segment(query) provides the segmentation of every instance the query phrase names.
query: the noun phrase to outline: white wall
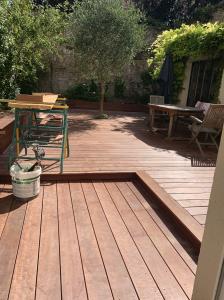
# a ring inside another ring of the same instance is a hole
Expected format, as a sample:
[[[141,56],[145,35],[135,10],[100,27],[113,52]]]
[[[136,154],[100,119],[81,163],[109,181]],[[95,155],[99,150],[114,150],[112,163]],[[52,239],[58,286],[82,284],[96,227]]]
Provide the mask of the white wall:
[[[220,89],[219,94],[219,102],[223,104],[224,104],[224,69],[223,71],[222,80]]]
[[[178,98],[180,99],[179,104],[184,106],[187,105],[188,90],[189,88],[191,74],[192,64],[193,61],[190,58],[186,64],[185,73],[184,77],[183,88]]]
[[[223,202],[224,192],[223,176],[224,170],[224,129],[223,131],[219,151],[216,167],[213,185],[210,198],[204,234],[199,259],[197,271],[192,300],[223,300],[222,295],[218,298],[215,297],[219,280],[224,257],[224,209],[224,200]],[[222,287],[221,293],[223,293],[223,289]]]

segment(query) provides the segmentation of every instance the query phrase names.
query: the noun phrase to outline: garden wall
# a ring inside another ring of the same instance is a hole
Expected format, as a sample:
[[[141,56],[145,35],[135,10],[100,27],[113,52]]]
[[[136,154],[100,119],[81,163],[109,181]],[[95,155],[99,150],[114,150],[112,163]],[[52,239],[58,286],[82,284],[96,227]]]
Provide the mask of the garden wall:
[[[72,50],[65,48],[61,48],[59,57],[54,57],[51,62],[51,66],[46,74],[42,76],[39,85],[39,89],[45,91],[51,91],[57,93],[61,93],[65,92],[68,88],[80,83],[80,77],[76,70],[75,62],[73,56]],[[146,55],[141,54],[136,57],[133,65],[127,67],[122,77],[122,78],[125,83],[125,97],[132,98],[137,95],[141,93],[141,74],[147,70],[147,59]],[[148,34],[147,41],[149,45],[153,42],[158,34],[158,32],[156,29],[152,29]],[[114,96],[114,86],[110,84],[109,88],[108,95],[112,97]]]
[[[213,21],[216,22],[224,22],[224,9],[222,8],[218,9],[215,13],[214,11],[213,17]]]
[[[138,104],[117,103],[108,102],[105,102],[104,105],[104,110],[109,111],[116,111],[135,112],[148,112],[148,105]],[[99,108],[99,102],[92,102],[81,100],[72,100],[68,101],[69,108],[73,109],[89,109],[98,110]]]

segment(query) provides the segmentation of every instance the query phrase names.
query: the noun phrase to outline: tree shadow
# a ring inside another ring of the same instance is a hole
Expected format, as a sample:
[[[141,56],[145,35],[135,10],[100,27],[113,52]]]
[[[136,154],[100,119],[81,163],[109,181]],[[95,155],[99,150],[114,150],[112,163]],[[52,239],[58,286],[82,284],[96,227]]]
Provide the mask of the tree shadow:
[[[21,200],[17,198],[11,193],[13,191],[10,189],[3,189],[5,188],[1,189],[2,192],[9,193],[9,194],[5,196],[0,199],[0,215],[2,214],[6,214],[13,211],[18,209],[20,207],[26,204],[29,200]]]
[[[95,124],[93,119],[91,118],[83,119],[73,118],[69,117],[71,118],[68,118],[68,132],[69,134],[76,133],[81,133],[85,131],[89,131],[95,129],[97,125]]]
[[[209,162],[208,164],[204,163],[199,166],[214,166],[217,158],[217,154],[214,148],[205,148],[205,158],[202,157],[199,150],[195,144],[189,142],[190,138],[190,132],[186,126],[180,125],[174,129],[174,139],[168,140],[166,137],[168,131],[161,131],[159,130],[155,133],[150,130],[148,122],[148,115],[140,113],[134,116],[132,121],[128,120],[126,121],[124,120],[115,125],[113,131],[126,133],[127,134],[131,134],[158,152],[175,152],[179,155],[192,161],[192,167],[195,161],[200,161]],[[166,126],[167,129],[168,123],[166,124],[158,124],[158,128]]]

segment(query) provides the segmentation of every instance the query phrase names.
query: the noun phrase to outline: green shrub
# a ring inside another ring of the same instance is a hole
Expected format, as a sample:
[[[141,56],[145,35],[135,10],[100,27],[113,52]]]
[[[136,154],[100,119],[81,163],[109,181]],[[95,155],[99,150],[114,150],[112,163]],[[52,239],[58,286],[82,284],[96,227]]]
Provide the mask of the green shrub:
[[[205,56],[211,59],[215,58],[220,60],[220,71],[222,71],[224,63],[224,23],[210,23],[204,24],[196,23],[198,24],[188,25],[183,24],[180,28],[172,30],[165,31],[160,35],[158,37],[150,49],[150,56],[148,60],[148,64],[150,69],[150,73],[154,79],[158,78],[164,61],[167,54],[171,54],[173,58],[174,68],[173,95],[172,93],[173,102],[178,102],[178,96],[182,88],[186,63],[189,57],[194,58],[200,58],[201,56]]]
[[[72,100],[76,99],[92,101],[98,101],[99,99],[99,89],[95,82],[93,80],[89,83],[91,84],[84,83],[72,86],[64,93],[65,97]]]
[[[114,96],[118,98],[124,98],[124,94],[126,89],[125,83],[121,78],[117,78],[114,83]]]

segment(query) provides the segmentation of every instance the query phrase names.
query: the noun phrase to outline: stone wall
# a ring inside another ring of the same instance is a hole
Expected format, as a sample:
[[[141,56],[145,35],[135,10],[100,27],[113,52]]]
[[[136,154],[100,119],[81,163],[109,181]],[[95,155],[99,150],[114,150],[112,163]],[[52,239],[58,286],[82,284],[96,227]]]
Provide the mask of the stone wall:
[[[48,71],[45,75],[41,76],[41,79],[39,83],[39,91],[49,91],[57,93],[61,93],[65,92],[68,88],[80,83],[79,76],[76,72],[75,63],[71,49],[62,48],[58,57],[52,58],[50,67]],[[130,98],[139,93],[139,87],[141,80],[141,74],[147,70],[147,63],[145,55],[138,55],[132,65],[127,67],[121,79],[125,82],[125,96]],[[150,30],[147,37],[147,41],[149,45],[155,40],[158,33],[156,30]],[[112,83],[109,87],[109,95],[113,97],[114,91],[114,87]]]
[[[223,72],[221,84],[219,92],[219,102],[223,104],[224,104],[224,69]]]
[[[216,22],[224,22],[224,9],[222,8],[218,9],[215,13],[214,11],[213,17],[213,21]]]

